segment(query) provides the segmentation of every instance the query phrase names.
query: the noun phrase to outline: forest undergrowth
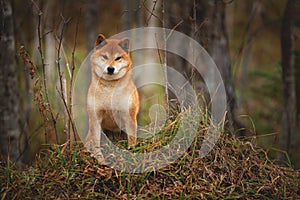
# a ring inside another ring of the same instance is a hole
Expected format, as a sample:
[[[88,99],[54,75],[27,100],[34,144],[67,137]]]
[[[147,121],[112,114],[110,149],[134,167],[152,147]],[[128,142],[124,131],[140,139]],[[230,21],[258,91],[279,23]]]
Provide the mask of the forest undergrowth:
[[[266,152],[250,141],[242,141],[231,134],[223,133],[212,151],[203,158],[199,158],[199,151],[203,140],[204,132],[200,130],[191,147],[179,159],[167,166],[158,170],[138,174],[121,172],[99,163],[80,143],[69,149],[67,143],[62,145],[54,145],[38,154],[33,165],[22,170],[12,163],[5,164],[1,162],[0,177],[1,199],[300,199],[300,173],[289,166],[281,166],[269,159]],[[147,144],[141,144],[146,150],[156,145],[144,146]]]

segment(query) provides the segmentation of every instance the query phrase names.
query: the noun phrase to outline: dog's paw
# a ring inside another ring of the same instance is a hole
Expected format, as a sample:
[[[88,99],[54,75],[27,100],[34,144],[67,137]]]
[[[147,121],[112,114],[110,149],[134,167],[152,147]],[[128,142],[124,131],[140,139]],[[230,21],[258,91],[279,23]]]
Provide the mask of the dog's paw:
[[[103,165],[104,165],[106,164],[105,159],[103,155],[100,147],[93,147],[90,151],[92,157],[96,158],[99,163]]]
[[[133,144],[128,144],[128,148],[127,146],[128,150],[131,150],[135,148],[136,147],[136,143],[131,143]]]
[[[103,155],[101,151],[99,153],[98,151],[95,155],[94,153],[94,156],[100,164],[105,165],[106,163]]]
[[[128,149],[132,149],[136,146],[137,140],[137,138],[133,136],[128,136]]]

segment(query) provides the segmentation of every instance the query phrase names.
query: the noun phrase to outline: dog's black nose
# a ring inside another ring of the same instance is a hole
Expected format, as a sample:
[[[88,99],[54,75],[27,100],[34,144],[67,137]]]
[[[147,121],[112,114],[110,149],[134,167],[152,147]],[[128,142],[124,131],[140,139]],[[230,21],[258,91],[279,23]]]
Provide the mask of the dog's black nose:
[[[107,69],[108,74],[111,75],[114,73],[115,68],[111,66],[110,65]]]

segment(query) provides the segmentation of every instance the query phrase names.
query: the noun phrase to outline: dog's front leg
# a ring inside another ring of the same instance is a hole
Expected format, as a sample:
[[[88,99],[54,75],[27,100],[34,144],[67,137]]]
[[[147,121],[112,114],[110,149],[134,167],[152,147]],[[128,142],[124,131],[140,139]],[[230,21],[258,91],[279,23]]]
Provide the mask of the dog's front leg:
[[[101,126],[100,126],[102,119],[98,117],[94,111],[90,112],[89,113],[89,130],[87,136],[85,140],[85,147],[93,154],[99,159],[103,160],[103,156],[101,152],[100,142],[101,140]]]
[[[135,116],[131,117],[133,116],[127,116],[127,119],[125,125],[128,141],[128,148],[131,148],[135,146],[137,141],[137,123],[136,118]]]

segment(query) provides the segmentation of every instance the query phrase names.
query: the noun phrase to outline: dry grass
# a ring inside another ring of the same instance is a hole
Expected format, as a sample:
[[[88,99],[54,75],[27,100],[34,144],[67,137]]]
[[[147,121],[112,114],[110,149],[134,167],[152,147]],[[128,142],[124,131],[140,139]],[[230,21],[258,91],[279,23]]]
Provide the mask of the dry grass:
[[[223,133],[214,149],[205,157],[201,159],[197,155],[201,141],[201,136],[182,157],[170,165],[157,171],[140,174],[134,174],[122,173],[100,164],[80,145],[70,152],[65,146],[53,146],[52,150],[48,150],[41,153],[33,166],[23,171],[17,170],[15,166],[5,165],[0,166],[0,186],[2,199],[126,199],[300,199],[300,173],[288,167],[283,167],[276,165],[270,161],[263,150],[257,147],[250,142],[244,142]]]

